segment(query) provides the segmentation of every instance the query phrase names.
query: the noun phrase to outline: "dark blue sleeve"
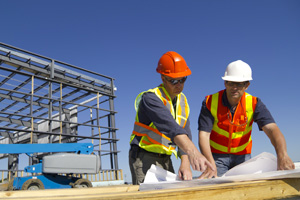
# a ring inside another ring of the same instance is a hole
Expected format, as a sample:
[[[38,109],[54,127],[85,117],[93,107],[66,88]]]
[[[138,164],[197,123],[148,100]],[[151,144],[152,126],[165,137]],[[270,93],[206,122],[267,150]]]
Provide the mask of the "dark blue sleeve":
[[[262,130],[262,127],[270,123],[275,123],[275,121],[270,112],[262,101],[258,98],[257,97],[257,102],[256,107],[255,109],[253,118],[254,122],[256,122],[260,131]]]
[[[152,122],[153,122],[157,129],[168,137],[173,141],[174,137],[177,135],[181,134],[185,134],[189,136],[191,136],[191,135],[190,131],[188,131],[180,126],[175,120],[168,109],[167,108],[163,103],[154,93],[150,92],[147,92],[143,94],[141,101],[139,105],[139,110],[138,114],[139,120],[142,123],[148,125]]]
[[[205,98],[202,103],[202,105],[198,120],[198,130],[201,131],[211,132],[212,128],[213,128],[214,118],[211,113],[206,106],[206,98]]]

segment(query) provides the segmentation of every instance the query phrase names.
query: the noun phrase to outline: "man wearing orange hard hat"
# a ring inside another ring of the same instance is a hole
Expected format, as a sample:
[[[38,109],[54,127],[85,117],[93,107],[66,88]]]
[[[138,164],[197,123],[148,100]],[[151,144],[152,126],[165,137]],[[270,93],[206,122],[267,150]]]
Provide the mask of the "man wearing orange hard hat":
[[[132,176],[132,183],[135,185],[143,183],[146,173],[152,164],[156,165],[164,169],[174,173],[174,170],[170,156],[173,154],[181,158],[181,164],[178,171],[179,177],[183,180],[192,180],[192,174],[190,164],[194,170],[203,171],[208,167],[213,170],[212,166],[202,154],[198,150],[191,140],[192,136],[190,128],[189,115],[190,109],[185,95],[182,93],[187,76],[191,75],[191,71],[187,65],[183,57],[175,52],[171,51],[166,53],[160,58],[156,71],[161,74],[161,78],[162,82],[159,86],[139,94],[135,101],[136,116],[133,131],[130,140],[129,163]],[[176,149],[177,145],[178,151]]]

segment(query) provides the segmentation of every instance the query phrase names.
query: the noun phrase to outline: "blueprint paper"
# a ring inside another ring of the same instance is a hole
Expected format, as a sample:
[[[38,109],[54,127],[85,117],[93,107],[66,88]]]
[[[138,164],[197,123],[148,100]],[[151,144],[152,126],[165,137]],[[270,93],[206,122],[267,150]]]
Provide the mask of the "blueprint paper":
[[[229,176],[233,176],[247,174],[255,174],[260,173],[273,171],[277,171],[277,157],[270,153],[264,152],[260,154],[251,159],[240,164],[234,167],[228,171],[222,176],[224,177]]]
[[[202,186],[226,183],[240,182],[247,181],[266,180],[288,178],[300,178],[300,169],[288,170],[284,170],[278,171],[274,168],[277,164],[276,157],[271,154],[267,153],[263,153],[246,162],[228,171],[225,176],[216,178],[208,179],[197,179],[186,181],[179,180],[178,176],[172,173],[158,167],[159,166],[154,166],[150,171],[148,178],[140,185],[139,190],[151,190],[168,189],[181,188]],[[148,174],[147,171],[146,178]]]
[[[173,173],[163,169],[157,166],[152,164],[150,169],[147,172],[145,178],[144,183],[156,183],[166,181],[176,181],[181,179],[177,176],[177,175]]]

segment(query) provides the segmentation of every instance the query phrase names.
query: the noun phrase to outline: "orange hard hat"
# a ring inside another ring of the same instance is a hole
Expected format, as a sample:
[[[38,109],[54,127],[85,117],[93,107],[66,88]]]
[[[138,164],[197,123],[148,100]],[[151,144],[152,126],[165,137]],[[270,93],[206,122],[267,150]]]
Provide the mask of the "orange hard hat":
[[[156,71],[161,74],[174,78],[184,77],[187,76],[191,75],[191,71],[187,65],[183,57],[177,53],[172,51],[169,51],[162,56],[159,61],[158,64]]]

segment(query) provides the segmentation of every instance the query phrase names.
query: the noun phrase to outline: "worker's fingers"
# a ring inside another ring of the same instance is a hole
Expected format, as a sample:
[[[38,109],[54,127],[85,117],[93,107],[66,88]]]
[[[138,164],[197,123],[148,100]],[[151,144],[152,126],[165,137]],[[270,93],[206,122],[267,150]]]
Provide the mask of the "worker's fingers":
[[[295,169],[295,167],[294,162],[289,158],[291,157],[286,156],[288,157],[280,158],[282,159],[277,159],[277,166],[278,170],[290,170]]]
[[[194,178],[191,176],[186,176],[186,179],[184,180],[192,180]]]
[[[179,171],[179,178],[182,180],[192,180],[192,172],[190,171]]]
[[[182,178],[182,180],[192,180],[192,176],[188,175],[183,175]]]
[[[211,163],[207,160],[204,157],[204,159],[199,161],[197,160],[192,163],[192,166],[193,170],[199,171],[203,172],[208,168],[213,171],[215,171],[215,169]]]
[[[207,178],[208,174],[208,171],[207,170],[203,172],[198,178],[198,179],[202,179]]]
[[[208,168],[197,178],[200,179],[204,179],[208,178],[209,179],[210,178],[217,177],[217,172],[215,171],[217,170],[213,171],[209,168]]]
[[[208,168],[213,171],[215,171],[215,170],[212,164],[207,160],[205,160],[202,164],[201,162],[201,167],[200,171],[202,172],[206,170]]]
[[[295,169],[295,165],[292,163],[290,164],[289,164],[278,167],[278,170],[290,170]]]
[[[200,171],[203,172],[207,169],[207,165],[205,160],[204,162],[200,162]]]
[[[178,175],[181,180],[185,180],[183,178],[183,174],[179,171]]]
[[[213,171],[215,171],[215,169],[211,163],[207,160],[206,159],[206,163],[207,167],[208,167]]]
[[[201,163],[197,160],[195,160],[191,163],[193,170],[200,171],[201,171]]]
[[[212,164],[198,151],[192,151],[192,153],[188,154],[188,157],[193,170],[204,172],[207,168],[208,166],[213,172],[214,170],[214,168]]]

